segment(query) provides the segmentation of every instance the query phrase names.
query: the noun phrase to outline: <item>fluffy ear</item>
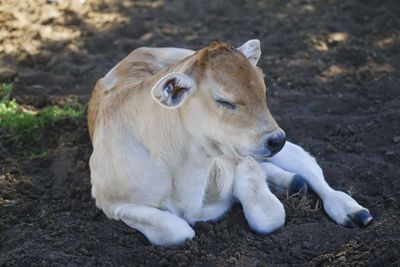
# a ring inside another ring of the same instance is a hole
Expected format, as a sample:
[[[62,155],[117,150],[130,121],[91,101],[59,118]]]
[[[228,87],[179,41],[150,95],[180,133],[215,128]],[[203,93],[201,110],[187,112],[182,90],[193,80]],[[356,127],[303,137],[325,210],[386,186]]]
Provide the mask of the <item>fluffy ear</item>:
[[[244,54],[253,65],[257,65],[258,62],[261,55],[260,42],[260,41],[256,39],[253,39],[248,41],[238,48],[238,50]]]
[[[193,94],[194,90],[194,83],[192,79],[186,75],[182,73],[177,72],[173,72],[168,74],[159,80],[152,89],[151,93],[154,100],[164,107],[172,109],[180,107],[189,95]]]

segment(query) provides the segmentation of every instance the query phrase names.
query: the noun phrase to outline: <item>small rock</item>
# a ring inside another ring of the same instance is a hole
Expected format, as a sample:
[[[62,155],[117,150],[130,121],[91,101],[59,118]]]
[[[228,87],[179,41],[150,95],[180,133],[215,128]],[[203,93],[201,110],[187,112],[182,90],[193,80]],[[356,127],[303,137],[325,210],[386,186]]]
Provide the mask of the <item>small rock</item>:
[[[1,231],[6,229],[6,224],[5,226],[4,222],[0,221],[0,231]]]
[[[159,261],[159,256],[157,254],[153,253],[151,253],[148,258],[155,261]]]
[[[204,222],[199,222],[195,225],[199,228],[197,229],[207,232],[212,231],[213,227],[210,223]]]
[[[394,155],[395,152],[391,150],[387,150],[389,151],[385,151],[385,155],[387,156],[391,156]]]
[[[363,143],[359,142],[358,142],[354,144],[354,151],[359,152],[365,151],[366,149],[366,148]]]
[[[33,202],[26,202],[20,206],[19,211],[24,214],[28,214],[28,213],[32,212],[32,211],[34,207],[35,206],[31,203]]]
[[[226,260],[227,263],[230,263],[227,265],[232,264],[233,264],[237,262],[237,258],[230,256],[232,257],[230,257],[227,259]]]
[[[346,261],[346,257],[344,256],[342,256],[338,258],[338,261],[342,262]]]
[[[140,43],[148,43],[154,36],[155,35],[151,32],[147,32],[149,33],[146,33],[139,38],[138,41]]]
[[[206,257],[206,261],[209,262],[215,262],[216,261],[216,257],[213,255],[212,254],[208,254]]]
[[[55,79],[55,75],[52,74],[48,72],[40,71],[42,70],[30,69],[25,69],[20,73],[19,77],[23,83],[27,84],[28,85],[35,85],[52,86],[57,85],[57,80]]]
[[[84,255],[88,255],[89,253],[89,252],[86,248],[82,247],[81,250],[81,251]]]
[[[394,136],[392,139],[394,143],[399,143],[400,141],[400,136]]]
[[[168,265],[168,260],[166,258],[162,258],[159,262],[160,267],[161,266],[165,266]]]
[[[224,231],[223,229],[223,233],[222,236],[223,240],[224,240],[228,241],[230,238],[229,232],[225,229]]]
[[[216,225],[216,230],[220,232],[224,231],[223,230],[228,228],[228,221],[226,220],[224,220],[220,222]]]
[[[321,73],[321,74],[323,77],[332,78],[343,73],[345,71],[342,68],[336,65],[331,65],[330,67]]]
[[[17,75],[17,70],[9,67],[0,67],[0,82],[11,82]]]
[[[180,253],[180,254],[175,255],[175,257],[174,257],[176,261],[178,264],[183,264],[181,263],[187,262],[187,258],[184,254]]]
[[[82,170],[86,169],[87,164],[86,163],[86,162],[82,160],[78,160],[76,164],[76,169],[78,170]]]
[[[312,243],[308,242],[309,241],[305,241],[302,243],[303,247],[304,247],[308,249],[312,248]]]
[[[332,153],[336,153],[337,151],[337,150],[333,145],[329,144],[328,143],[325,149],[325,153],[329,153],[328,154]]]

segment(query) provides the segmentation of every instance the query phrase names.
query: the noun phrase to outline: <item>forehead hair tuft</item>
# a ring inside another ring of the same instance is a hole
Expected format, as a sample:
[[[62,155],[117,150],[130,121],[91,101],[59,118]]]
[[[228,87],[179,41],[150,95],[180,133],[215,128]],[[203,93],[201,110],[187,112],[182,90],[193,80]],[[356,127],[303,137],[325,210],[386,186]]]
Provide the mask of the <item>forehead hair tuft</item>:
[[[208,46],[195,53],[194,60],[185,74],[196,78],[193,79],[198,83],[202,80],[208,70],[213,74],[215,79],[218,79],[218,76],[223,77],[234,77],[235,80],[248,81],[251,77],[251,73],[250,63],[244,55],[234,47],[232,45],[222,42],[214,41]],[[228,73],[230,75],[224,75]]]
[[[226,54],[232,54],[230,55],[237,54],[241,54],[231,45],[226,43],[215,41],[214,41],[207,47],[203,49],[202,49],[198,52],[197,63],[202,64],[204,64],[211,60],[219,55]]]

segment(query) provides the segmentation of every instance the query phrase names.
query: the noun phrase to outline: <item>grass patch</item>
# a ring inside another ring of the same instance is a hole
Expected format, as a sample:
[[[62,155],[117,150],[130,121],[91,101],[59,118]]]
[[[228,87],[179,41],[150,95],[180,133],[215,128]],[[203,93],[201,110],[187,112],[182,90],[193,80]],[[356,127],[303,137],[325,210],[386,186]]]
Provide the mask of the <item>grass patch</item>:
[[[42,130],[47,126],[52,125],[57,121],[64,118],[73,118],[82,117],[85,112],[85,106],[81,105],[74,107],[70,104],[65,105],[64,107],[52,106],[37,110],[28,109],[17,103],[16,99],[11,99],[12,84],[2,84],[0,90],[0,95],[1,99],[0,104],[0,130],[13,139],[18,140],[24,139],[22,140],[36,139]]]

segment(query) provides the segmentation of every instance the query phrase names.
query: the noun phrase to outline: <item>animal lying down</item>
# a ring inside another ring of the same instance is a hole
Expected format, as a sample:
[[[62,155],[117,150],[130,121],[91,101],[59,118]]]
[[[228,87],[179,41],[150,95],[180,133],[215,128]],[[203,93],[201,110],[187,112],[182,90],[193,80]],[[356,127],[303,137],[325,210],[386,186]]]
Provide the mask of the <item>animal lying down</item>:
[[[278,125],[270,113],[267,104],[262,70],[256,66],[261,54],[259,40],[250,40],[238,48],[216,42],[198,51],[176,48],[138,48],[121,61],[107,74],[97,82],[89,103],[88,114],[89,130],[93,145],[93,152],[90,159],[92,193],[98,207],[102,209],[109,218],[122,221],[145,235],[152,244],[164,246],[180,244],[196,235],[191,226],[198,221],[215,220],[224,214],[236,200],[242,204],[245,216],[252,230],[267,235],[285,224],[285,210],[278,198],[270,192],[268,184],[304,191],[308,185],[322,199],[326,213],[337,223],[348,227],[365,226],[371,221],[372,217],[367,209],[361,206],[349,195],[331,188],[325,180],[321,169],[314,158],[297,145],[286,141],[285,133]]]

